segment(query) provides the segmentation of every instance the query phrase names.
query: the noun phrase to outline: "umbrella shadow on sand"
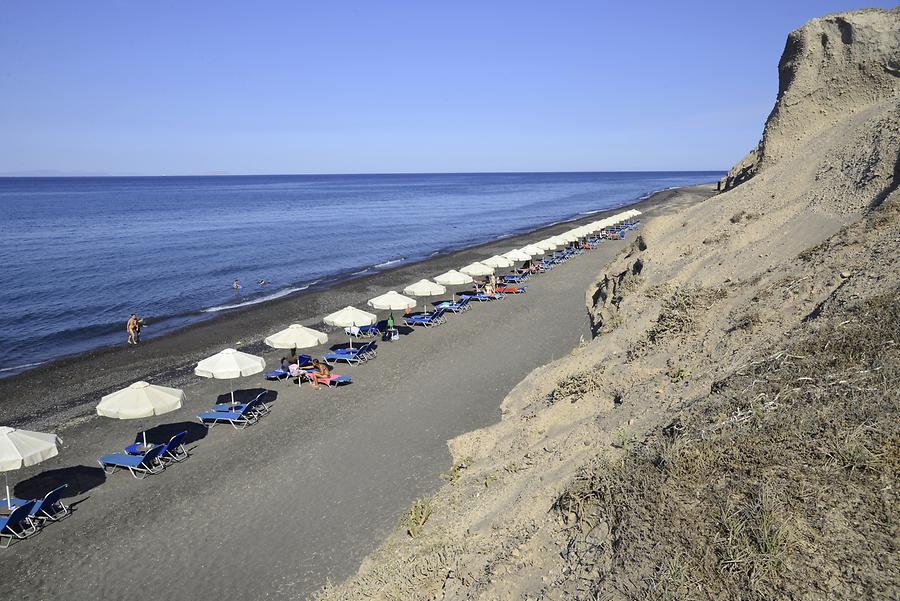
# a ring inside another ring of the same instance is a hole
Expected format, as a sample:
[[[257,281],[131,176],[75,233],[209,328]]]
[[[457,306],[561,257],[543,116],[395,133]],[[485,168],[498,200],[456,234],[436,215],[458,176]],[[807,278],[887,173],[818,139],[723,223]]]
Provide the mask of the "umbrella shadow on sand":
[[[207,436],[208,430],[205,426],[196,422],[177,422],[168,424],[161,424],[146,430],[147,443],[158,444],[166,444],[172,437],[181,432],[187,432],[183,441],[184,445],[196,442]],[[142,442],[143,433],[138,432],[134,442]]]
[[[107,477],[102,468],[80,465],[45,471],[25,480],[18,482],[14,487],[15,496],[25,499],[40,499],[50,491],[62,485],[68,485],[62,495],[65,498],[71,498],[91,490],[103,484]]]

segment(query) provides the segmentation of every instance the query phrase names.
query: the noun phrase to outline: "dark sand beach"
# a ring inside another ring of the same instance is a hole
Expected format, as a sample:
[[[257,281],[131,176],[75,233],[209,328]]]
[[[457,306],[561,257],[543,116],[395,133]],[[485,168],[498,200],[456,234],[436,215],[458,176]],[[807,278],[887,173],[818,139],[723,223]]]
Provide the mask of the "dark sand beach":
[[[571,228],[570,222],[283,299],[231,313],[132,348],[124,345],[75,357],[0,381],[0,422],[27,428],[58,431],[64,442],[57,458],[10,474],[20,496],[46,484],[41,475],[56,469],[74,486],[75,515],[4,552],[0,573],[8,596],[23,599],[119,599],[140,595],[177,599],[298,598],[313,591],[326,581],[347,578],[395,525],[411,501],[436,489],[449,462],[447,439],[497,421],[499,401],[530,371],[566,354],[590,336],[584,291],[616,253],[633,240],[610,242],[528,282],[528,293],[481,305],[433,330],[418,330],[393,343],[379,343],[377,360],[358,367],[337,367],[336,372],[353,376],[353,385],[322,391],[285,383],[266,383],[260,375],[235,381],[243,399],[262,387],[270,389],[272,414],[240,433],[226,426],[207,431],[193,417],[228,390],[228,382],[203,380],[191,374],[195,361],[232,345],[264,356],[271,367],[286,353],[265,348],[260,339],[293,322],[320,327],[321,316],[350,303],[363,308],[368,297]],[[96,466],[96,456],[122,448],[141,428],[164,424],[168,433],[188,428],[192,458],[155,477],[140,482],[121,472],[105,479]],[[102,395],[140,379],[184,388],[188,400],[181,410],[153,420],[126,422],[97,417],[92,411]],[[661,192],[636,205],[648,219],[710,196],[710,185]],[[346,343],[342,333],[335,332],[328,345]]]

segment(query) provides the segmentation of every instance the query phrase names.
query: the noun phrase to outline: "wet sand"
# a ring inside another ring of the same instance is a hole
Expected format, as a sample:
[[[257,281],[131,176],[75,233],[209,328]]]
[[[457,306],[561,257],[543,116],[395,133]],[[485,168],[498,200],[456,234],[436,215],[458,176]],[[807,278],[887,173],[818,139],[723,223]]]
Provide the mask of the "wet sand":
[[[191,375],[195,361],[236,343],[275,365],[284,352],[263,348],[261,338],[293,322],[317,326],[322,315],[350,303],[362,307],[368,297],[573,227],[568,223],[343,283],[327,290],[309,292],[228,314],[141,345],[97,351],[0,382],[0,423],[59,432],[65,442],[58,458],[11,474],[18,495],[43,486],[47,470],[64,470],[61,478],[73,484],[77,509],[71,518],[2,553],[0,576],[9,595],[24,599],[122,598],[149,593],[168,599],[302,598],[327,580],[343,580],[392,528],[412,501],[436,489],[449,462],[446,439],[496,421],[500,399],[531,370],[567,353],[589,334],[583,291],[603,267],[630,239],[607,243],[529,281],[529,293],[479,305],[434,330],[417,330],[394,343],[379,343],[378,358],[365,365],[334,370],[354,377],[352,386],[319,391],[286,383],[265,383],[260,375],[235,381],[244,397],[263,386],[271,390],[272,414],[244,432],[221,426],[207,432],[193,417],[228,390],[228,382],[203,380]],[[95,467],[96,456],[122,448],[142,428],[165,423],[166,434],[188,428],[192,458],[156,476],[140,482],[121,472],[104,479]],[[92,410],[101,395],[139,379],[185,388],[188,400],[182,410],[151,420],[128,422],[95,417]],[[680,192],[667,190],[637,205],[649,218]],[[346,343],[342,333],[334,333],[328,345]]]

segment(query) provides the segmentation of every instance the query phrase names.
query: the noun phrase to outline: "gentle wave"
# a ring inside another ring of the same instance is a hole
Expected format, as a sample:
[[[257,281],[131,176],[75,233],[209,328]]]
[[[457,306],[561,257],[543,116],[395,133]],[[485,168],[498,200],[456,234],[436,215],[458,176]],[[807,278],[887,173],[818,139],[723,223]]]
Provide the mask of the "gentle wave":
[[[0,373],[5,372],[19,371],[38,366],[45,362],[34,362],[36,363],[31,363],[15,366],[4,368],[0,368]]]
[[[311,283],[301,287],[288,288],[274,293],[270,295],[263,296],[238,303],[218,306],[207,308],[202,310],[203,313],[211,313],[224,311],[254,305],[273,300],[286,296],[290,294],[308,289],[313,284]]]
[[[406,260],[406,257],[402,257],[397,259],[393,259],[385,262],[374,265],[375,268],[382,268],[399,263]]]

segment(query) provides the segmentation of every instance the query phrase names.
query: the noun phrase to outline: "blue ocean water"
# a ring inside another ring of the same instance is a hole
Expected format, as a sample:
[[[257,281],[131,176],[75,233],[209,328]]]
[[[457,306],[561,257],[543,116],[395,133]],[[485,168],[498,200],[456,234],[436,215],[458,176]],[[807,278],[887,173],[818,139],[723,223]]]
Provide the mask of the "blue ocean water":
[[[719,172],[629,172],[625,173],[557,173],[382,175],[69,178],[0,178],[0,378],[34,364],[109,344],[124,344],[124,324],[132,311],[147,317],[154,335],[230,308],[265,301],[336,277],[369,272],[632,202],[656,190],[717,179]],[[236,294],[231,288],[232,278],[238,278],[243,286]],[[256,286],[258,279],[270,280],[269,286]]]

